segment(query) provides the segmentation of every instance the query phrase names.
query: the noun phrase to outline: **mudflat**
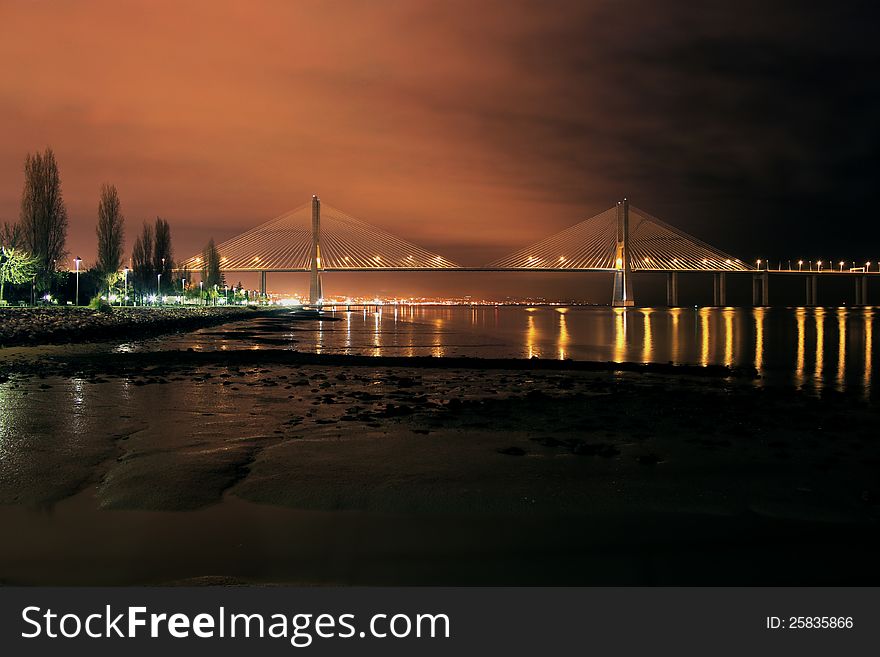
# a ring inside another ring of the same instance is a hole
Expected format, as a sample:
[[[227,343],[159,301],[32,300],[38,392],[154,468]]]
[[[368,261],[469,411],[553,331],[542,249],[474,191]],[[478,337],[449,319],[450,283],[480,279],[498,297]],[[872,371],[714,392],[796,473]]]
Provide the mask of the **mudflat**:
[[[0,517],[7,537],[0,543],[0,580],[10,584],[329,583],[361,584],[864,584],[880,582],[878,515],[880,451],[876,437],[878,410],[859,395],[827,392],[819,397],[788,388],[762,387],[748,377],[620,366],[558,365],[545,369],[530,361],[406,360],[242,350],[116,354],[10,364],[0,376]]]

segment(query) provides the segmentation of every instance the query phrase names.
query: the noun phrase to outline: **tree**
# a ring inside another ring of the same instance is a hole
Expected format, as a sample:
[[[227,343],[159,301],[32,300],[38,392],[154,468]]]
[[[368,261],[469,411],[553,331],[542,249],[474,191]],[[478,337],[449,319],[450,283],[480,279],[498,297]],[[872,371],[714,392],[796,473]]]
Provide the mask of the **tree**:
[[[117,190],[114,185],[106,184],[102,185],[98,210],[98,221],[96,229],[98,244],[98,255],[97,268],[108,279],[119,272],[122,260],[124,233],[124,217],[121,212],[121,206]]]
[[[18,249],[24,247],[24,236],[21,224],[16,222],[11,224],[7,221],[4,221],[0,233],[0,246]]]
[[[4,300],[4,289],[6,283],[19,284],[32,280],[36,272],[37,261],[28,253],[14,247],[0,246],[0,301]]]
[[[44,152],[26,156],[24,170],[25,178],[21,202],[20,220],[26,248],[36,260],[36,277],[40,289],[48,288],[58,262],[67,256],[65,248],[68,218],[62,195],[59,170],[52,149],[47,147]]]
[[[203,250],[202,261],[202,268],[201,277],[206,290],[216,290],[216,288],[225,284],[224,277],[220,268],[220,256],[216,248],[213,238],[211,238]]]
[[[172,284],[172,271],[174,267],[170,227],[167,221],[157,216],[155,223],[154,238],[153,269],[155,273],[163,275],[161,279],[165,287],[170,288]]]
[[[153,260],[154,244],[153,229],[148,223],[144,222],[142,232],[135,241],[132,252],[132,270],[134,287],[143,295],[147,293],[155,277],[155,273],[153,269]]]

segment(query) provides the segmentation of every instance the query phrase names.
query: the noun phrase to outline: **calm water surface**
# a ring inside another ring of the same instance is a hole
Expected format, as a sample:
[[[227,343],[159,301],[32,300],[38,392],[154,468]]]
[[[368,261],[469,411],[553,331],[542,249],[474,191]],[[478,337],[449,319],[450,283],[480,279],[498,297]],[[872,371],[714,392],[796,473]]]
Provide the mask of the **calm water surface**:
[[[158,340],[147,348],[229,349],[234,348],[289,348],[314,352],[378,355],[416,355],[532,358],[753,366],[763,375],[758,384],[773,382],[810,388],[859,389],[869,395],[877,365],[874,330],[875,308],[741,308],[615,309],[604,307],[464,307],[388,306],[378,309],[329,312],[342,320],[335,322],[292,322],[281,331],[241,323]]]

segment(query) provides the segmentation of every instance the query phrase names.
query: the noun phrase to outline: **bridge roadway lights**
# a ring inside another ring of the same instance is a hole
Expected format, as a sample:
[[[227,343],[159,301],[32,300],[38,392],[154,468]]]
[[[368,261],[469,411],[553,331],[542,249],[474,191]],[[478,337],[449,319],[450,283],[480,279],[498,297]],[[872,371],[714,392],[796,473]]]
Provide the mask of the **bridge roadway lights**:
[[[672,307],[676,307],[679,305],[678,298],[678,272],[667,272],[667,306]]]

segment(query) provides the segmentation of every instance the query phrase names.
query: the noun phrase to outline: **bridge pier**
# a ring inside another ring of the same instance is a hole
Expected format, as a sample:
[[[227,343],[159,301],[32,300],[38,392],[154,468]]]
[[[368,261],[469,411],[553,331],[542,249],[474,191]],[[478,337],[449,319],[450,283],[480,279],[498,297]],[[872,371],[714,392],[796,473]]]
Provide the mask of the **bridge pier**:
[[[753,274],[752,301],[754,306],[769,306],[769,276],[767,272],[763,272],[758,274]]]
[[[713,305],[718,306],[726,306],[726,275],[722,272],[713,273]]]
[[[612,307],[630,307],[634,306],[629,253],[629,209],[628,200],[625,199],[617,204],[617,238]]]
[[[320,235],[320,199],[314,194],[312,200],[312,241],[310,263],[310,284],[309,303],[313,306],[322,304],[323,296],[321,274]]]
[[[260,271],[260,295],[261,299],[265,299],[267,294],[267,271]]]
[[[818,305],[817,296],[817,276],[813,275],[808,275],[806,278],[806,301],[805,305],[808,307],[813,307]]]
[[[667,272],[667,306],[672,307],[676,307],[679,305],[678,296],[678,272]]]
[[[855,276],[855,305],[861,306],[868,305],[867,282],[867,276]]]

